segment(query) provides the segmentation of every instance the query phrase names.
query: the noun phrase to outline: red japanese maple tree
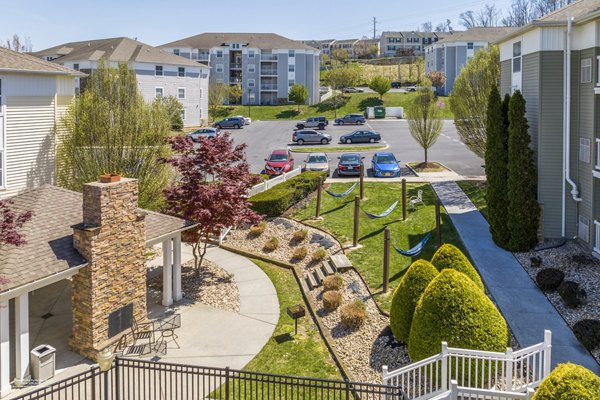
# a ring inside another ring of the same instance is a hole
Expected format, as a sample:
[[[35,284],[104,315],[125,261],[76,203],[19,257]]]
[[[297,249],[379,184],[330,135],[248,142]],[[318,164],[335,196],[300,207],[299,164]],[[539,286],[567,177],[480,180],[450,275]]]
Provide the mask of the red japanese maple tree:
[[[210,236],[218,236],[223,229],[243,224],[252,224],[260,221],[260,216],[251,210],[247,197],[247,192],[250,187],[258,182],[260,178],[250,174],[245,155],[246,145],[235,145],[228,132],[214,138],[201,138],[198,144],[185,137],[170,138],[170,144],[175,154],[164,160],[177,170],[177,180],[164,190],[168,213],[198,223],[197,240],[193,245],[196,272],[199,273]]]
[[[30,211],[19,213],[14,210],[9,206],[13,203],[9,200],[0,200],[0,249],[6,245],[22,246],[27,243],[23,235],[18,231],[24,224],[32,218],[32,214]],[[4,277],[0,275],[0,285],[6,284],[9,281]]]

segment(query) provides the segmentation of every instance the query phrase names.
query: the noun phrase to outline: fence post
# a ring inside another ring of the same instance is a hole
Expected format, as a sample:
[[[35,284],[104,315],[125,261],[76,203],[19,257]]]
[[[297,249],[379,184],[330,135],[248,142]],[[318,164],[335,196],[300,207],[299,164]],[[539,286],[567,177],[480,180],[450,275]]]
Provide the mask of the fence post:
[[[230,396],[229,390],[230,392],[229,385],[229,367],[226,367],[225,370],[225,400],[229,400]]]
[[[402,211],[403,221],[407,220],[406,219],[407,212],[406,195],[406,180],[404,177],[402,180]]]
[[[552,334],[550,330],[544,330],[544,358],[543,373],[542,380],[550,374],[551,370],[551,364]]]
[[[345,398],[346,400],[350,400],[350,383],[347,377],[345,380],[344,378],[345,384]]]
[[[383,271],[383,293],[387,293],[388,291],[389,272],[390,252],[390,246],[391,234],[390,229],[386,227],[384,231],[384,248]]]
[[[359,178],[360,186],[360,199],[362,200],[364,196],[364,165],[361,161],[360,168],[360,180]]]
[[[442,389],[444,390],[448,390],[449,386],[448,385],[448,359],[447,361],[448,347],[447,342],[442,342],[441,359],[441,369],[442,367],[441,376],[441,381]]]
[[[95,367],[92,367],[91,369],[92,373],[91,388],[93,396],[92,395],[93,400],[97,400],[96,391],[96,376],[97,376]]]
[[[505,362],[506,373],[505,371],[506,387],[506,391],[513,391],[513,364],[514,366],[513,349],[511,348],[507,348],[505,354],[506,364]]]
[[[115,380],[114,384],[115,390],[115,399],[118,400],[120,399],[120,370],[119,372],[120,366],[119,361],[119,357],[115,357],[114,367],[113,367],[115,371]]]
[[[456,380],[452,380],[450,386],[450,393],[451,391],[450,399],[455,400],[459,399],[458,398],[458,383]]]
[[[358,245],[358,240],[359,222],[360,200],[359,196],[355,196],[354,218],[354,222],[353,243],[353,247],[357,247]]]
[[[533,388],[529,388],[528,387],[527,392],[526,400],[530,400],[533,399],[534,393],[535,395],[535,390]]]
[[[441,207],[441,203],[438,197],[436,197],[435,208],[436,230],[436,245],[438,249],[441,247],[441,213],[440,209]]]
[[[318,182],[317,195],[316,206],[315,219],[318,219],[320,216],[321,200],[323,181],[323,177],[319,175]]]

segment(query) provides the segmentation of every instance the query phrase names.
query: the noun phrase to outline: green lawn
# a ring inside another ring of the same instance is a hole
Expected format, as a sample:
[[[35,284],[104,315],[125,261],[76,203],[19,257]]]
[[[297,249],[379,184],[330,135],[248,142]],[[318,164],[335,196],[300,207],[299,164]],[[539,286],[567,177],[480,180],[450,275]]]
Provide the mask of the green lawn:
[[[329,120],[334,120],[334,111],[321,111],[318,105],[310,106],[301,106],[301,114],[296,114],[297,106],[291,105],[283,106],[251,106],[250,117],[254,120],[298,120],[306,118],[310,116],[320,115],[326,116]],[[347,104],[337,110],[337,116],[342,116],[349,113],[363,113],[367,107],[379,105],[379,96],[375,93],[354,93],[345,95],[351,97]],[[389,92],[384,95],[383,106],[401,106],[405,107],[408,103],[415,95],[415,93],[407,93]],[[231,115],[248,115],[248,106],[235,106],[228,108],[223,107],[220,116],[223,117]],[[444,119],[454,119],[450,110],[447,97],[439,97],[439,102],[443,103],[442,115]]]
[[[306,307],[297,283],[291,271],[257,260],[252,260],[269,276],[276,289],[280,305],[281,315],[272,337],[257,355],[244,369],[250,371],[330,379],[342,379],[341,375],[333,361],[317,329],[309,315],[299,320],[299,335],[294,338],[294,321],[286,314],[286,308],[300,303]]]
[[[478,209],[487,220],[487,204],[486,195],[487,181],[478,181],[470,180],[468,181],[458,181],[457,183]]]
[[[383,256],[383,232],[386,227],[391,229],[392,245],[405,250],[412,248],[420,242],[426,232],[432,231],[432,236],[424,250],[417,258],[431,259],[435,251],[435,196],[430,186],[426,184],[407,184],[407,197],[416,196],[419,189],[423,190],[424,206],[418,206],[414,212],[409,210],[407,220],[402,222],[401,204],[389,216],[379,219],[368,219],[363,212],[360,216],[359,244],[363,247],[349,252],[348,256],[368,284],[376,299],[384,310],[389,310],[392,293],[406,269],[413,260],[398,253],[392,248],[390,263],[390,291],[385,295],[381,293]],[[307,221],[315,226],[327,230],[343,243],[352,240],[353,226],[354,195],[359,194],[358,186],[351,195],[343,198],[337,198],[324,194],[321,207],[322,221]],[[401,183],[384,183],[366,182],[365,187],[365,198],[361,204],[362,208],[371,213],[382,213],[395,201],[401,199]],[[464,251],[464,247],[448,216],[442,208],[442,242],[452,243]],[[315,198],[307,206],[296,210],[293,217],[300,220],[310,219],[315,214]],[[351,183],[336,183],[331,185],[330,191],[341,193],[349,187]]]

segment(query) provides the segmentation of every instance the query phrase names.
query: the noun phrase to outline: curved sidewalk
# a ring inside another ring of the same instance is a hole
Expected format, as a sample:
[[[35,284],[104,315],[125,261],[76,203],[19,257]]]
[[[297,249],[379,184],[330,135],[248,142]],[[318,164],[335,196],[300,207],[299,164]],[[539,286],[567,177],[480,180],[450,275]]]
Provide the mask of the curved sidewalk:
[[[513,254],[496,246],[492,239],[487,222],[466,195],[455,182],[440,182],[431,184],[443,204],[480,274],[485,284],[508,323],[521,347],[526,347],[543,341],[545,328],[552,331],[552,364],[571,362],[582,365],[598,374],[600,367],[593,357],[579,342],[566,322],[533,281]]]

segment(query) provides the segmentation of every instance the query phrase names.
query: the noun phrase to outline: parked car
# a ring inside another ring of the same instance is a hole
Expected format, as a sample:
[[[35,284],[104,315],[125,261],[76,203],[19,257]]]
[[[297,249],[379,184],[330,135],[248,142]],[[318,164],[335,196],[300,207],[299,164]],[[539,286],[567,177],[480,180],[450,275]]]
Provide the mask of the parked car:
[[[310,153],[305,160],[304,171],[327,171],[328,177],[330,173],[329,160],[326,153]]]
[[[345,93],[360,93],[364,92],[364,90],[360,88],[352,87],[347,87],[343,89],[344,94]]]
[[[294,132],[292,136],[292,141],[300,145],[307,143],[315,143],[328,144],[332,139],[331,135],[323,133],[313,130],[299,130]]]
[[[278,149],[280,150],[275,150],[270,153],[269,157],[265,159],[265,173],[270,177],[283,174],[290,171],[294,169],[294,161],[293,154],[289,150],[283,149]]]
[[[350,124],[364,124],[365,122],[365,116],[362,114],[348,114],[344,116],[336,119],[335,118],[335,123],[339,125]]]
[[[339,176],[346,175],[360,175],[360,168],[363,163],[364,158],[358,153],[344,153],[339,158],[337,170]]]
[[[243,118],[239,117],[229,117],[222,120],[218,121],[213,124],[214,127],[218,129],[226,128],[230,128],[241,129],[245,125],[245,121]]]
[[[415,92],[417,89],[415,85],[411,86],[409,86],[404,89],[408,92]]]
[[[373,131],[365,130],[357,130],[347,134],[340,136],[340,143],[344,143],[348,144],[355,143],[374,143],[380,141],[381,137],[379,133]]]
[[[195,142],[200,142],[200,138],[202,138],[202,137],[211,139],[217,137],[219,134],[219,130],[216,128],[201,128],[189,133],[186,136],[190,139]]]
[[[252,121],[251,118],[243,116],[233,116],[233,118],[239,118],[244,120],[245,124],[246,125],[250,125]]]
[[[393,153],[389,152],[378,152],[373,155],[372,161],[372,168],[374,177],[389,177],[400,176],[400,161],[397,160]]]
[[[392,82],[391,83],[391,88],[393,88],[397,89],[401,88],[401,83],[396,81]]]
[[[304,121],[299,121],[296,125],[296,129],[315,128],[321,130],[325,129],[329,122],[326,117],[320,116],[316,116],[318,117],[311,117],[307,119]]]

